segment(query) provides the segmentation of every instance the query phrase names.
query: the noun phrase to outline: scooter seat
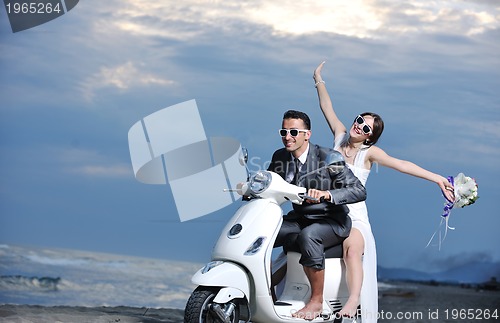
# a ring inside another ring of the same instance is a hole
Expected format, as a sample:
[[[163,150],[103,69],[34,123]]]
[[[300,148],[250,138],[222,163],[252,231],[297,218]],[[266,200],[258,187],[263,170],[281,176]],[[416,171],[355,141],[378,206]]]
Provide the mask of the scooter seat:
[[[335,245],[326,249],[325,250],[325,257],[328,258],[343,258],[343,244],[338,244],[340,245]]]
[[[343,258],[343,244],[339,244],[327,248],[324,250],[325,256],[325,258]],[[284,252],[287,253],[288,251],[292,251],[300,253],[300,249],[296,243],[292,243],[294,244],[290,244],[283,246]]]

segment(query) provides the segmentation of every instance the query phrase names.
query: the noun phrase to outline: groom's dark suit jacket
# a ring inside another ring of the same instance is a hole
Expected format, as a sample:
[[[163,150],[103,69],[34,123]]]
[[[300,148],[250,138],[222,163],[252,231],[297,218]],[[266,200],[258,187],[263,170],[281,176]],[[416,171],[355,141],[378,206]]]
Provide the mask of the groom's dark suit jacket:
[[[310,143],[306,163],[301,167],[298,185],[310,189],[316,189],[330,192],[333,200],[314,204],[303,203],[302,205],[293,204],[294,210],[289,213],[286,217],[287,220],[293,220],[303,217],[310,219],[327,219],[330,223],[336,234],[342,237],[348,237],[351,227],[351,221],[348,215],[348,209],[345,204],[360,202],[366,199],[366,191],[363,185],[347,166],[338,174],[332,175],[326,168],[319,171],[301,178],[300,177],[325,165],[326,156],[330,154],[341,154],[330,148],[321,147]],[[285,180],[290,167],[294,167],[291,153],[282,148],[276,151],[273,155],[271,163],[267,170],[277,173]]]

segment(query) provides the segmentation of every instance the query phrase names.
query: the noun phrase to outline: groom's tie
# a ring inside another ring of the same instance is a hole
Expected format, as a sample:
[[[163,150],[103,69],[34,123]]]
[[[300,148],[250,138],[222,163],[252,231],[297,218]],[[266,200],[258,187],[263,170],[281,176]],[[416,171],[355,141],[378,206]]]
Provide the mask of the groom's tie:
[[[299,176],[300,172],[300,160],[299,162],[298,158],[294,158],[294,167],[295,167],[294,171],[294,175],[292,180],[291,183],[297,185],[298,183]]]

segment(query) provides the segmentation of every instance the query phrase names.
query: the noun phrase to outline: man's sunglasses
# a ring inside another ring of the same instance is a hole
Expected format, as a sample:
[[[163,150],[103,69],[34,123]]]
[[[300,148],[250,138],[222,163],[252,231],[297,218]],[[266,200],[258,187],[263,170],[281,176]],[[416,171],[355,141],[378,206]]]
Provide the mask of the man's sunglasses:
[[[372,130],[370,126],[368,125],[363,117],[364,116],[359,115],[355,118],[355,122],[360,126],[362,130],[365,135],[370,135],[372,134]]]
[[[281,129],[280,128],[279,133],[282,137],[286,137],[288,133],[293,137],[299,136],[297,135],[301,132],[307,133],[306,132],[309,130],[297,129]]]

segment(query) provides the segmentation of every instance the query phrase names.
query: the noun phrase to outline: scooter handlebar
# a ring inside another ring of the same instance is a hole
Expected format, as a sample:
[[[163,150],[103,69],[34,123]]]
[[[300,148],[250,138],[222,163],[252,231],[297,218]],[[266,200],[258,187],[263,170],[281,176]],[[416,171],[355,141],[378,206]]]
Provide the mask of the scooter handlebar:
[[[256,197],[273,199],[280,204],[288,200],[296,204],[300,204],[306,200],[317,201],[315,197],[308,196],[306,188],[294,185],[287,182],[279,175],[273,172],[267,171],[260,171],[251,175],[249,181],[244,183],[238,183],[236,189],[224,191],[234,191],[246,198]]]
[[[303,200],[302,202],[306,200],[308,200],[316,202],[318,201],[318,199],[313,197],[306,194],[299,193],[299,198],[300,196]],[[324,200],[323,196],[320,200],[320,201]]]

